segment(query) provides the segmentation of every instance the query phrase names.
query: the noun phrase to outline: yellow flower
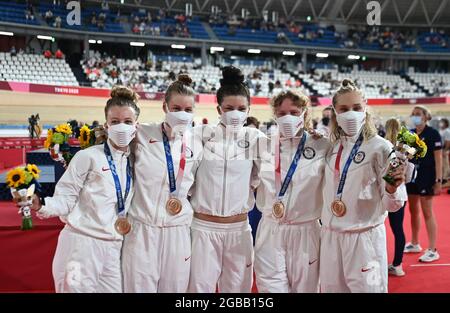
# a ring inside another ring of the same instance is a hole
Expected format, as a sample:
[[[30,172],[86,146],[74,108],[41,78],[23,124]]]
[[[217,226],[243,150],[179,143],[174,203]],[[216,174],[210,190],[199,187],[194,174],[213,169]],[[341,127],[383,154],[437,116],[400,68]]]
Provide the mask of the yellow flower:
[[[55,131],[61,133],[65,134],[70,135],[72,134],[72,130],[70,125],[68,124],[59,124],[55,129]]]
[[[23,168],[16,168],[14,169],[9,171],[6,176],[6,181],[7,185],[11,188],[17,188],[21,185],[25,183],[26,176]]]
[[[42,171],[34,164],[28,164],[27,167],[27,171],[32,175],[34,179],[38,179],[39,177],[39,173]]]
[[[47,133],[47,137],[45,142],[44,143],[44,147],[47,149],[49,149],[52,143],[53,133],[52,129],[49,129]]]
[[[84,125],[80,130],[80,135],[78,138],[81,147],[84,148],[89,146],[90,142],[91,135],[91,131],[87,125]]]

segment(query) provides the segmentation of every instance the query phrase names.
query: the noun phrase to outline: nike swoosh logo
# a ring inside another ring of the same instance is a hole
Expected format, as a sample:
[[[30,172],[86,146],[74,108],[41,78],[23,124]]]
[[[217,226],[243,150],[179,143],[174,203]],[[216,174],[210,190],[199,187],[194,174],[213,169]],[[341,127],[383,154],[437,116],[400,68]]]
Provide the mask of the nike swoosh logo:
[[[309,265],[310,265],[316,262],[317,260],[318,259],[311,261],[309,261]]]
[[[159,142],[158,141],[154,139],[150,139],[149,142],[150,144],[153,143]]]
[[[192,257],[190,256],[186,258],[185,257],[185,261],[187,261]]]
[[[102,171],[106,171],[110,170],[110,169],[106,167],[107,168],[103,167],[102,166]]]
[[[249,268],[252,264],[251,262],[250,264],[246,264],[246,267]]]
[[[367,272],[373,269],[373,267],[369,268],[363,268],[362,267],[361,272]]]

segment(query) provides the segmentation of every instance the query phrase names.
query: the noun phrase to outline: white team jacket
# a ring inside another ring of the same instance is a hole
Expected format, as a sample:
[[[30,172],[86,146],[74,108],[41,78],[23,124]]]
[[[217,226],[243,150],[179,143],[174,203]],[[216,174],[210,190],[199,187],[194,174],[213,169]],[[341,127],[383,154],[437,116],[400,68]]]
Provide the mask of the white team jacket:
[[[361,145],[349,168],[343,192],[342,201],[346,204],[347,212],[343,217],[337,217],[332,214],[331,204],[334,199],[338,187],[334,181],[334,173],[336,156],[341,142],[343,143],[343,150],[340,165],[341,174],[353,146],[357,139],[358,135],[351,138],[343,138],[335,144],[326,157],[326,162],[323,192],[324,200],[321,219],[324,226],[336,231],[363,231],[383,223],[388,211],[397,211],[407,199],[406,189],[403,183],[394,194],[390,194],[385,191],[385,182],[382,178],[387,170],[390,157],[394,157],[391,143],[377,135]]]
[[[266,137],[262,132],[254,128],[243,127],[238,133],[229,133],[223,125],[214,126],[204,126],[202,135],[204,144],[203,157],[196,174],[194,186],[191,191],[192,196],[191,201],[194,211],[215,216],[227,217],[247,212],[253,208],[255,201],[253,189],[258,185],[258,177],[256,161],[258,157],[258,144],[260,139]]]
[[[145,125],[140,124],[137,131],[135,152],[135,193],[129,213],[131,217],[147,225],[164,227],[167,226],[190,225],[192,218],[192,208],[187,198],[190,189],[194,181],[195,172],[201,159],[202,149],[202,141],[200,135],[197,135],[195,128],[187,131],[184,135],[186,138],[186,162],[184,175],[179,192],[178,197],[182,202],[183,207],[181,212],[176,215],[171,215],[166,209],[166,204],[170,195],[170,190],[167,167],[167,163],[165,154],[161,127],[161,123]],[[174,165],[174,175],[177,176],[180,163],[182,140],[181,135],[174,138],[170,139],[171,152]]]
[[[114,225],[118,216],[117,200],[114,181],[104,151],[104,145],[96,145],[76,153],[65,172],[56,186],[54,196],[45,198],[45,205],[37,212],[38,216],[45,218],[57,216],[76,231],[95,238],[107,240],[122,240],[123,236],[115,230]],[[123,195],[125,195],[127,158],[131,152],[123,152],[115,149],[109,144],[121,185]],[[125,203],[125,210],[129,209],[133,193],[133,181],[132,179],[130,191]]]
[[[325,138],[315,139],[308,133],[303,152],[294,175],[289,185],[283,200],[285,207],[285,212],[284,217],[278,220],[273,217],[272,212],[273,205],[278,199],[278,194],[285,177],[301,139],[301,137],[296,137],[291,139],[281,138],[280,145],[281,179],[281,183],[276,190],[275,181],[275,151],[276,143],[279,139],[279,135],[277,133],[269,139],[269,148],[262,155],[259,167],[260,184],[257,191],[256,205],[265,218],[273,219],[285,224],[296,224],[316,220],[320,218],[323,201],[322,193],[323,177],[325,165],[325,156],[331,147],[329,140]]]

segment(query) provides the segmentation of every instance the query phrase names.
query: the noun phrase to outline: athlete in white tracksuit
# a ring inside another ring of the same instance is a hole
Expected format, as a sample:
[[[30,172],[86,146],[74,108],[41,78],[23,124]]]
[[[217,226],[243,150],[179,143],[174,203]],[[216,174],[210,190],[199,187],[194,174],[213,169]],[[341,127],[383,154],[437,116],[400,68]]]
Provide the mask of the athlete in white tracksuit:
[[[191,257],[190,227],[193,211],[187,197],[194,180],[195,171],[201,158],[202,148],[201,135],[197,136],[194,130],[189,128],[193,118],[194,94],[192,88],[180,78],[168,88],[163,108],[166,113],[165,122],[148,125],[140,125],[137,135],[137,143],[135,149],[135,193],[129,213],[130,219],[133,226],[131,231],[124,240],[122,266],[124,277],[124,292],[186,292],[189,280]],[[169,143],[171,156],[173,160],[173,172],[177,182],[175,197],[180,200],[182,205],[181,211],[175,215],[166,208],[167,201],[171,198],[168,167],[164,146],[163,127]],[[184,171],[183,176],[178,175],[184,164]]]
[[[253,242],[247,214],[253,207],[255,202],[253,190],[257,183],[257,173],[255,159],[259,139],[264,136],[258,129],[243,127],[237,132],[228,132],[222,123],[217,126],[206,126],[203,130],[204,147],[202,160],[197,171],[191,201],[195,214],[192,224],[192,251],[191,274],[189,288],[189,292],[215,292],[217,284],[220,292],[251,292],[253,278]],[[197,214],[211,216],[216,218],[243,217],[238,221],[229,223],[210,221],[197,217]]]
[[[123,236],[115,226],[119,216],[125,216],[130,205],[133,194],[132,160],[128,145],[135,135],[136,129],[135,125],[139,110],[135,104],[137,97],[134,92],[124,87],[114,87],[111,93],[112,98],[108,102],[106,109],[108,139],[107,144],[113,160],[112,167],[108,161],[103,144],[91,147],[76,153],[64,174],[58,182],[53,197],[46,197],[44,201],[37,199],[33,199],[33,209],[38,210],[37,215],[42,218],[59,216],[66,225],[59,235],[58,242],[53,262],[53,274],[56,292],[81,292],[85,293],[102,292],[122,292],[122,276],[120,260]],[[116,184],[111,169],[115,167],[123,198],[125,203],[123,215],[118,215],[118,198],[116,192]],[[127,194],[127,179],[129,183],[129,189]]]
[[[257,189],[256,207],[262,212],[262,218],[258,226],[255,247],[255,270],[258,292],[318,292],[319,274],[320,228],[319,221],[322,205],[322,195],[321,191],[323,182],[324,158],[330,146],[329,140],[325,138],[315,139],[304,130],[304,117],[310,100],[305,96],[295,91],[288,91],[274,97],[272,104],[277,122],[279,131],[271,136],[267,147],[262,154],[259,169],[260,183]],[[278,195],[293,160],[301,142],[304,132],[306,137],[297,167],[285,193],[282,199],[285,209],[283,217],[276,217],[273,212],[273,206],[279,199]],[[283,115],[294,110],[294,115]],[[278,160],[281,160],[277,171]],[[278,183],[276,178],[278,174]]]
[[[384,222],[388,211],[398,211],[407,198],[404,183],[404,174],[399,172],[395,174],[397,185],[388,185],[382,178],[387,172],[392,149],[392,144],[376,134],[369,115],[365,113],[366,105],[361,92],[351,81],[344,80],[343,84],[333,99],[335,111],[331,134],[339,133],[336,141],[326,157],[326,163],[323,192],[324,199],[321,218],[322,226],[320,265],[320,284],[322,292],[387,292],[387,262],[386,239]],[[341,198],[336,196],[345,165],[361,133],[364,138],[360,147],[351,159]],[[332,212],[332,202],[340,198],[347,208],[345,214],[340,216],[339,210]]]

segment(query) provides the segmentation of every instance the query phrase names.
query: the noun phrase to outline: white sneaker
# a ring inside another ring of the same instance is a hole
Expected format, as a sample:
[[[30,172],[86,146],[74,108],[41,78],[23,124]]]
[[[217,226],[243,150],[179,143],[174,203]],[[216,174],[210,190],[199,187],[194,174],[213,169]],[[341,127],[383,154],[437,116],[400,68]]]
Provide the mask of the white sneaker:
[[[409,242],[405,245],[404,252],[405,253],[418,253],[422,251],[420,244],[417,244],[415,245],[410,242]]]
[[[390,275],[397,276],[402,277],[400,276],[405,276],[405,272],[403,271],[402,266],[401,264],[397,266],[393,266],[392,264],[389,264],[388,269],[388,274]]]
[[[432,262],[438,260],[439,260],[440,257],[437,251],[438,250],[432,251],[431,249],[427,249],[425,252],[419,259],[420,262]]]

